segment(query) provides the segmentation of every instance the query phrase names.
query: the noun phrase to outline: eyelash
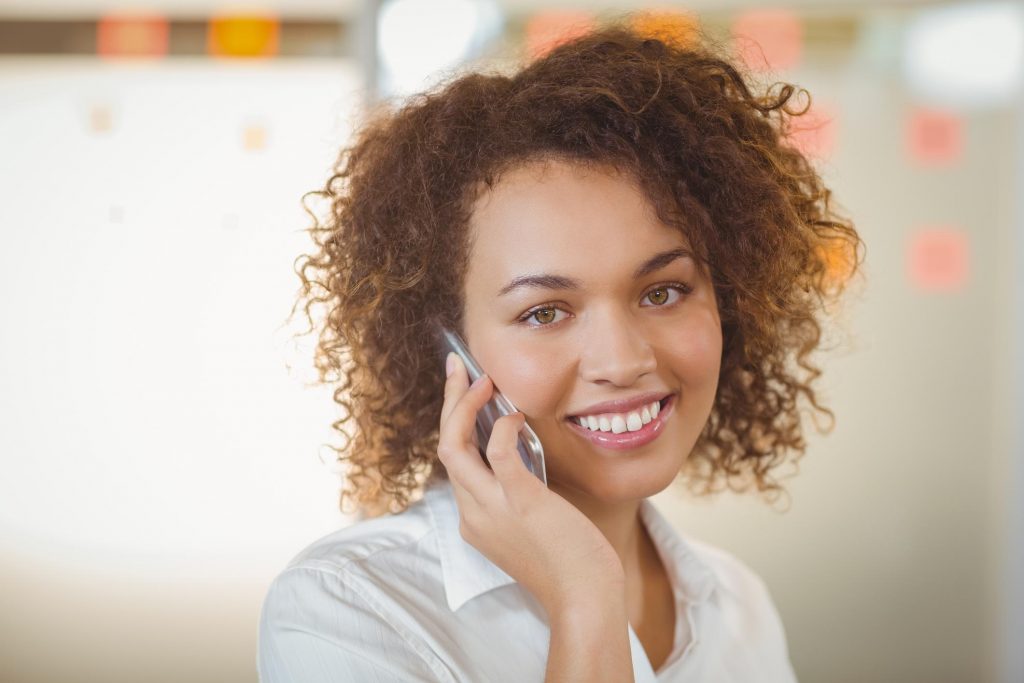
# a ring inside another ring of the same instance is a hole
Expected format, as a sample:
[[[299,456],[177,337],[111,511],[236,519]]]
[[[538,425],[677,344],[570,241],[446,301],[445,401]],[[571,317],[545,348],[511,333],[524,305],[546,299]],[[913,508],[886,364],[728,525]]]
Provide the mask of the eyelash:
[[[687,283],[679,282],[672,282],[659,285],[649,290],[644,296],[645,298],[653,292],[663,289],[673,289],[680,292],[681,296],[685,296],[693,293],[693,287]],[[534,307],[527,311],[517,319],[517,323],[526,324],[529,319],[539,312],[551,309],[558,309],[554,304],[548,303]],[[543,327],[555,325],[555,322],[539,323],[535,325],[526,325],[529,327]],[[660,305],[656,304],[655,307],[665,307],[672,304],[665,303]]]

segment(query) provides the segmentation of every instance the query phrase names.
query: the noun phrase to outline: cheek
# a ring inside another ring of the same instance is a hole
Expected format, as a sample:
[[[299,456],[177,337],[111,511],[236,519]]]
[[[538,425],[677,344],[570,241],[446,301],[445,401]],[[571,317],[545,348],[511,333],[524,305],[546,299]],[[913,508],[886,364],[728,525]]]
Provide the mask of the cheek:
[[[481,366],[491,377],[496,387],[520,410],[529,416],[549,415],[555,411],[559,399],[564,395],[561,390],[558,375],[552,372],[552,367],[564,367],[565,363],[559,363],[550,357],[550,353],[543,354],[527,348],[513,348],[495,343],[487,344],[488,351],[477,357]]]
[[[691,338],[691,354],[702,362],[708,364],[713,363],[716,370],[720,361],[722,346],[722,332],[718,322],[709,318],[696,328]]]
[[[688,320],[685,329],[680,330],[669,340],[662,340],[667,343],[663,348],[667,349],[677,370],[692,382],[696,382],[717,379],[721,361],[722,343],[722,335],[720,325],[715,316],[707,314]]]

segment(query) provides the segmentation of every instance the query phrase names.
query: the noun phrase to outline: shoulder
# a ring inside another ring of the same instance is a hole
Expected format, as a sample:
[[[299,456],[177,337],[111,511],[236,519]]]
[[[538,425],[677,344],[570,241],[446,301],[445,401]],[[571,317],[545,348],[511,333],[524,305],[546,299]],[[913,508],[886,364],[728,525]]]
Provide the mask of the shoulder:
[[[323,670],[336,676],[343,671],[391,671],[400,680],[446,680],[445,671],[426,640],[422,627],[408,616],[398,602],[409,599],[427,604],[433,599],[434,585],[425,574],[429,573],[432,537],[430,525],[423,519],[422,506],[413,506],[402,513],[358,522],[321,537],[304,548],[271,581],[261,607],[259,621],[259,660],[261,672],[275,670],[302,671],[311,658],[332,663]],[[322,680],[313,676],[303,680]]]
[[[303,609],[310,618],[320,609],[352,615],[362,610],[377,607],[379,595],[389,586],[395,589],[407,583],[410,568],[421,571],[434,553],[426,546],[433,545],[433,529],[426,519],[423,503],[415,503],[401,513],[356,522],[316,539],[296,554],[270,584],[265,601],[267,608],[274,604],[288,604],[293,613]]]
[[[426,575],[439,574],[436,540],[423,503],[419,501],[400,513],[356,522],[313,541],[294,556],[270,584],[265,601],[268,608],[275,603],[287,603],[292,613],[302,609],[307,617],[323,616],[327,623],[350,617],[369,616],[361,613],[371,609],[385,618],[390,597],[402,593],[430,591],[431,582]]]
[[[361,564],[372,561],[380,554],[400,555],[409,552],[433,530],[429,522],[423,501],[417,501],[400,513],[356,522],[323,536],[306,546],[289,561],[285,569],[301,568],[335,572],[356,569]]]

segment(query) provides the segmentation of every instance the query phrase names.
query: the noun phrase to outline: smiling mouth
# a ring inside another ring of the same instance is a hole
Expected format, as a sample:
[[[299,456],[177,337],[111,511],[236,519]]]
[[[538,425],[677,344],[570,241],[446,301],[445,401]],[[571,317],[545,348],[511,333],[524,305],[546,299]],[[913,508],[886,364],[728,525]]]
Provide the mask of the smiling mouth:
[[[654,442],[666,429],[666,425],[674,413],[677,396],[674,392],[658,402],[661,407],[656,416],[636,430],[615,431],[594,430],[580,424],[570,417],[567,421],[569,430],[597,448],[599,453],[606,455],[619,454],[644,447]],[[603,418],[602,423],[607,421]]]
[[[663,410],[666,406],[671,398],[676,394],[671,393],[659,399],[659,409]],[[581,416],[577,415],[569,415],[565,417],[565,421],[571,422],[575,423],[575,420]],[[603,414],[612,414],[610,413],[599,413],[594,415]]]

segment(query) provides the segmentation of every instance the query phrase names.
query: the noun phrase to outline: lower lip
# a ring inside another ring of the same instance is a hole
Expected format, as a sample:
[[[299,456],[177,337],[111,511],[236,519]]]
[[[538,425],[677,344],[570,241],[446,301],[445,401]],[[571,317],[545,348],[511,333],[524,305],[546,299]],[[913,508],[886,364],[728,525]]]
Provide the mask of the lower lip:
[[[627,431],[617,434],[612,432],[594,431],[580,425],[571,419],[567,420],[570,426],[575,432],[595,445],[613,450],[626,450],[636,448],[649,443],[660,435],[669,416],[673,413],[677,395],[673,394],[667,400],[665,405],[659,411],[657,416],[639,430],[634,432]]]

